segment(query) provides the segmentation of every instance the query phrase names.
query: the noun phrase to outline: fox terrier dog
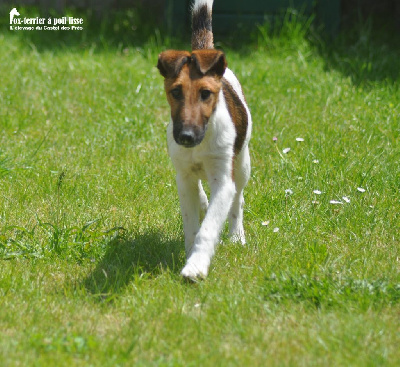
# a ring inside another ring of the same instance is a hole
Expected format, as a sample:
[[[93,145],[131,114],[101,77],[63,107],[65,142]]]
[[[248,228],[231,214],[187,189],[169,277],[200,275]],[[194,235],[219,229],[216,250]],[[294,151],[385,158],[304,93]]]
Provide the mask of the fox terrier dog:
[[[245,244],[245,235],[243,225],[243,208],[244,204],[243,191],[249,179],[250,173],[250,159],[248,146],[251,134],[252,120],[239,81],[228,67],[224,52],[214,49],[212,27],[212,10],[213,0],[194,0],[192,11],[192,52],[172,50],[163,51],[159,56],[157,66],[164,79],[164,85],[167,98],[171,111],[171,118],[167,130],[168,151],[176,171],[176,178],[184,229],[187,260],[181,273],[183,277],[194,280],[207,277],[211,260],[219,240],[220,233],[227,218],[229,222],[229,234],[233,241]],[[200,180],[208,180],[210,192],[209,203]]]

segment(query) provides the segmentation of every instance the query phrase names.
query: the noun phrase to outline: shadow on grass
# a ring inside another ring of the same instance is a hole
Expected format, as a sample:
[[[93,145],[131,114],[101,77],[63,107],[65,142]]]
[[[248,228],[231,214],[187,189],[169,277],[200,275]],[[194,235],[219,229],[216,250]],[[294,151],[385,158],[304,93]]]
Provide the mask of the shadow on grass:
[[[84,281],[84,287],[91,293],[99,297],[99,299],[112,299],[114,295],[121,293],[129,283],[136,279],[151,278],[158,275],[167,270],[174,274],[178,274],[183,266],[184,258],[184,249],[182,245],[182,241],[178,239],[165,239],[161,233],[154,231],[150,231],[131,238],[118,239],[110,243],[104,256]]]

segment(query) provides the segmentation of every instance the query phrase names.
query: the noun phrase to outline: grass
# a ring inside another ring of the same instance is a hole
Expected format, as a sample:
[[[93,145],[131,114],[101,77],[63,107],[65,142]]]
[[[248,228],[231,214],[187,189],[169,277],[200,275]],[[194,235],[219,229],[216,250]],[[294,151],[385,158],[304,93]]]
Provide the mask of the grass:
[[[248,243],[245,247],[229,243],[225,231],[207,279],[199,284],[185,283],[178,275],[184,263],[183,235],[173,169],[166,150],[165,129],[169,114],[161,80],[155,65],[159,50],[176,45],[174,40],[160,37],[160,31],[118,41],[119,29],[102,24],[100,33],[91,32],[72,38],[1,33],[0,144],[0,358],[5,366],[91,365],[96,366],[150,365],[359,366],[396,366],[400,357],[399,301],[400,297],[399,239],[400,233],[398,190],[400,186],[399,112],[400,108],[398,48],[375,37],[370,25],[329,44],[315,36],[307,22],[292,18],[275,35],[262,26],[247,47],[229,47],[229,40],[224,44],[229,64],[241,81],[253,116],[254,128],[251,144],[252,176],[246,191],[245,227]]]

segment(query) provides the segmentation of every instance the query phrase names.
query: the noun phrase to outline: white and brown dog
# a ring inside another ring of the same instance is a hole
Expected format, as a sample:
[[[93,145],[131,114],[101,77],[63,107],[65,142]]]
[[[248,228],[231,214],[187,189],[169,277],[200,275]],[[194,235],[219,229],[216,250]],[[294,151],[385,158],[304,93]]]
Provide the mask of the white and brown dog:
[[[248,146],[251,133],[252,120],[240,84],[232,71],[228,69],[224,53],[213,48],[213,35],[211,27],[212,8],[213,0],[195,0],[192,9],[192,52],[171,50],[164,51],[159,56],[157,68],[165,79],[164,84],[168,102],[171,108],[171,121],[167,129],[168,151],[177,172],[176,178],[184,227],[187,262],[181,274],[190,279],[204,278],[207,274],[225,220],[229,217],[230,235],[232,240],[245,244],[245,237],[243,225],[243,190],[250,176],[250,160]],[[210,189],[210,204],[201,184],[202,179],[208,180]],[[206,214],[200,226],[200,221],[202,212]]]

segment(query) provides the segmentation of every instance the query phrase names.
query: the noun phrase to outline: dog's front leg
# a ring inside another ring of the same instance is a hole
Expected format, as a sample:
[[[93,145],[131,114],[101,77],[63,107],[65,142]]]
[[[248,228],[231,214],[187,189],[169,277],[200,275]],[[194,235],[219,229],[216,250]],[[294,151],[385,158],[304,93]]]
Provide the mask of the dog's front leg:
[[[235,186],[232,180],[231,173],[228,169],[224,174],[217,170],[213,170],[212,174],[208,174],[208,178],[211,192],[210,201],[207,212],[198,232],[194,239],[192,251],[182,272],[183,276],[191,279],[202,278],[207,276],[210,263],[216,247],[222,227],[227,217],[232,204],[233,198],[235,194]]]
[[[201,210],[200,193],[199,189],[200,185],[199,180],[190,175],[188,175],[182,172],[178,172],[176,178],[177,185],[183,223],[185,239],[185,248],[187,257],[189,257],[192,251],[195,237],[199,230],[200,224],[200,208]]]

